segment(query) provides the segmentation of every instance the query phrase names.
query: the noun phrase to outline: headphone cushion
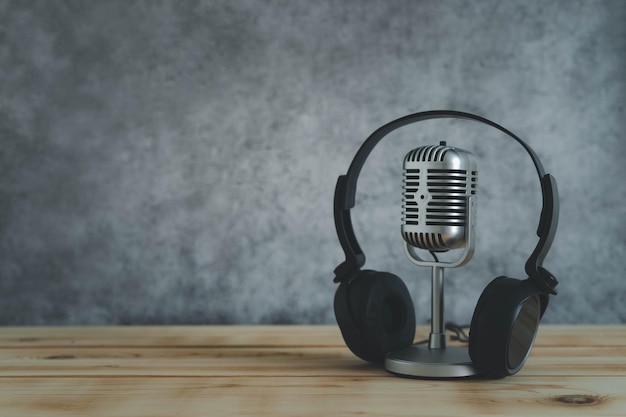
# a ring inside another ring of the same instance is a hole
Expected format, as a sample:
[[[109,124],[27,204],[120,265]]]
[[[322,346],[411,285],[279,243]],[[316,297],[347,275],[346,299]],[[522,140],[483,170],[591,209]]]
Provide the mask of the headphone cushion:
[[[365,270],[360,272],[350,283],[342,283],[338,289],[335,298],[335,312],[340,329],[347,345],[354,354],[364,360],[377,363],[382,362],[388,352],[405,347],[410,346],[413,341],[415,333],[415,318],[414,307],[407,287],[399,277],[389,273]]]
[[[482,372],[493,377],[503,377],[517,373],[524,364],[532,346],[541,315],[541,290],[529,280],[520,280],[502,276],[493,280],[485,289],[479,299],[472,318],[469,340],[469,354],[474,365]]]

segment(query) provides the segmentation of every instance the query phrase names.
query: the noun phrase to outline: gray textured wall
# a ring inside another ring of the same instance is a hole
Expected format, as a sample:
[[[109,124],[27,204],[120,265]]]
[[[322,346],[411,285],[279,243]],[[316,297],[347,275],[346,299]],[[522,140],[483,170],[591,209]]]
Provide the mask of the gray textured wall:
[[[554,299],[545,321],[564,323],[626,323],[626,247],[624,166],[626,114],[626,1],[305,1],[105,2],[0,0],[0,324],[223,323],[332,323],[333,267],[342,260],[330,211],[336,177],[344,172],[358,146],[377,126],[413,111],[443,108],[474,112],[497,121],[527,139],[559,182],[562,207],[559,234],[545,265],[561,279],[560,295]],[[402,275],[415,297],[419,322],[428,319],[429,271],[414,267],[404,256],[400,234],[401,159],[410,148],[443,140],[474,152],[480,159],[480,192],[477,254],[468,266],[447,273],[447,318],[468,322],[481,289],[496,275],[523,276],[523,262],[534,245],[540,190],[531,164],[519,146],[492,129],[465,121],[439,120],[411,126],[391,135],[371,156],[360,179],[354,221],[370,266]]]

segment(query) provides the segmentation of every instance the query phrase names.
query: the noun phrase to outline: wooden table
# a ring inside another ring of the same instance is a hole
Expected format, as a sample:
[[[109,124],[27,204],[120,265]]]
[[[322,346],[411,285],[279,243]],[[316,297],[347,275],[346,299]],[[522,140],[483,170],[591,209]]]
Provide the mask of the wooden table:
[[[82,327],[0,328],[0,416],[243,416],[432,415],[585,415],[626,415],[626,326],[541,326],[533,352],[525,367],[515,376],[499,380],[434,381],[393,377],[383,369],[358,360],[344,347],[337,326],[207,326],[155,327]],[[427,328],[419,328],[417,338],[424,338]]]

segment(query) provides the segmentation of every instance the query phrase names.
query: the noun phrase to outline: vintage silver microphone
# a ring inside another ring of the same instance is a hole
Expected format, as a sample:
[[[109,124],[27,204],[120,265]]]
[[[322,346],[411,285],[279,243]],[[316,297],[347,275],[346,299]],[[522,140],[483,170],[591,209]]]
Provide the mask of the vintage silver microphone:
[[[476,159],[473,154],[464,150],[448,146],[442,141],[439,145],[423,146],[413,150],[404,157],[404,189],[402,203],[402,237],[411,246],[436,252],[441,252],[466,246],[468,223],[475,223],[475,218],[468,218],[469,198],[476,195],[477,168]]]
[[[404,239],[411,246],[435,252],[439,252],[466,247],[469,229],[475,221],[475,211],[470,203],[475,199],[477,180],[477,162],[473,154],[462,149],[447,146],[444,141],[438,145],[422,146],[411,151],[404,157],[404,177],[401,232]]]
[[[477,161],[473,154],[462,149],[447,146],[445,141],[438,145],[422,146],[411,151],[404,157],[404,174],[401,234],[404,240],[405,252],[415,265],[432,267],[431,330],[427,349],[413,346],[387,355],[384,366],[391,372],[403,375],[425,377],[463,377],[477,374],[466,348],[452,347],[446,348],[444,313],[444,267],[457,267],[468,263],[474,252],[475,241],[474,236],[476,214],[475,205],[477,188]],[[461,255],[454,261],[440,261],[435,253],[463,249]],[[423,260],[415,249],[428,250],[435,260]]]

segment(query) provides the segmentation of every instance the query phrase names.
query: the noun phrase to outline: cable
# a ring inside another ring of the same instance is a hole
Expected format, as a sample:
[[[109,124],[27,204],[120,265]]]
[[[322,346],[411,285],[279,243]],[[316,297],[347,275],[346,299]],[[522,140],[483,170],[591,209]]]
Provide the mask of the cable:
[[[449,335],[450,341],[455,341],[466,344],[469,343],[469,336],[465,330],[470,328],[470,325],[459,325],[453,322],[446,322],[445,327],[446,331],[453,333]],[[413,344],[416,345],[421,345],[429,343],[429,339],[423,339]]]
[[[469,343],[469,335],[465,331],[465,329],[469,329],[471,325],[459,325],[453,322],[446,322],[445,325],[446,330],[448,330],[454,333],[454,335],[451,335],[450,338],[451,341],[457,341],[463,343]]]

